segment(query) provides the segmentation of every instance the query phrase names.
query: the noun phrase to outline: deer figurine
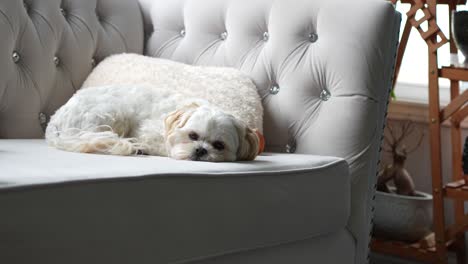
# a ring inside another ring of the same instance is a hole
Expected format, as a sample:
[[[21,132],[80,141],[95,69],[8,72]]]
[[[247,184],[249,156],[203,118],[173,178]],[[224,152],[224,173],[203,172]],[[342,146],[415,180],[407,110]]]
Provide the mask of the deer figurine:
[[[390,193],[391,192],[387,185],[387,184],[392,179],[396,188],[396,193],[401,195],[414,196],[415,194],[415,188],[413,180],[409,173],[405,168],[405,162],[408,154],[413,152],[421,145],[424,135],[422,132],[415,144],[412,148],[408,148],[403,142],[408,136],[415,132],[415,127],[414,123],[410,121],[406,121],[401,126],[399,130],[400,133],[397,136],[397,132],[389,123],[387,126],[388,133],[384,138],[384,143],[383,150],[392,153],[393,163],[386,166],[379,172],[377,183],[377,190]]]

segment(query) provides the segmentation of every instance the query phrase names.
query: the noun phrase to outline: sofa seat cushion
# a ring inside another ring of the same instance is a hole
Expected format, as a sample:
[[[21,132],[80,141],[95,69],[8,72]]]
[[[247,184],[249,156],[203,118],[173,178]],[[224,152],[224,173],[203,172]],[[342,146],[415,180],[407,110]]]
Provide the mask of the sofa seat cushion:
[[[80,248],[80,256],[98,258],[104,263],[118,262],[119,250],[150,257],[154,263],[174,262],[281,244],[331,233],[344,228],[349,216],[350,183],[347,163],[341,158],[293,154],[265,153],[252,162],[212,163],[173,160],[165,157],[126,157],[65,152],[48,147],[44,140],[0,140],[0,207],[3,213],[0,222],[0,259],[16,260],[46,255],[38,251],[50,250],[56,258],[74,256],[73,249]],[[55,253],[57,248],[62,249],[61,253]]]

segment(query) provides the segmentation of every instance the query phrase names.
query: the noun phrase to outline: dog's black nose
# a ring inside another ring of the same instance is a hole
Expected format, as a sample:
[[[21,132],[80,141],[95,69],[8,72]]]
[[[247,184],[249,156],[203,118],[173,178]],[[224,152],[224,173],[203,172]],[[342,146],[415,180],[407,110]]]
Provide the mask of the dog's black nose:
[[[199,149],[198,147],[195,151],[195,153],[197,157],[201,157],[207,154],[208,153],[206,149],[201,147]]]

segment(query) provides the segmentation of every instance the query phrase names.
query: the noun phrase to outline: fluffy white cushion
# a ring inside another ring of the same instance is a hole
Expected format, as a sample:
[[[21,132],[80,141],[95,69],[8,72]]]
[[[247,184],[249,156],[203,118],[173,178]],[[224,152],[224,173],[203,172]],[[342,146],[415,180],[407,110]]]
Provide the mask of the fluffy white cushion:
[[[204,99],[226,112],[243,121],[250,127],[263,131],[263,108],[256,87],[249,77],[238,70],[232,68],[216,67],[194,66],[163,59],[134,54],[121,54],[111,56],[102,61],[91,73],[83,84],[82,88],[116,84],[135,84],[148,83],[152,85],[156,88],[161,87],[163,88],[168,87],[177,91],[189,97]]]

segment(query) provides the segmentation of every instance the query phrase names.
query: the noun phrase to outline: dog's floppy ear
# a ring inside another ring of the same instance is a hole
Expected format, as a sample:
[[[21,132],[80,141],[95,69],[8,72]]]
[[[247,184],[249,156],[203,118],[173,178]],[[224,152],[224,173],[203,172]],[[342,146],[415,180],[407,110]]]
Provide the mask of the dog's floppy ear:
[[[172,112],[168,114],[164,121],[165,127],[165,133],[166,137],[172,133],[175,129],[176,128],[180,128],[184,126],[189,118],[190,118],[195,109],[199,107],[199,105],[195,103],[192,103],[192,104],[185,106],[182,108]]]
[[[259,142],[260,144],[259,138],[256,132],[252,129],[242,124],[241,124],[239,129],[238,127],[239,141],[239,147],[237,153],[237,160],[243,160],[247,161],[255,159],[259,152]]]

